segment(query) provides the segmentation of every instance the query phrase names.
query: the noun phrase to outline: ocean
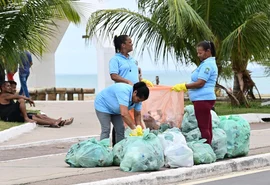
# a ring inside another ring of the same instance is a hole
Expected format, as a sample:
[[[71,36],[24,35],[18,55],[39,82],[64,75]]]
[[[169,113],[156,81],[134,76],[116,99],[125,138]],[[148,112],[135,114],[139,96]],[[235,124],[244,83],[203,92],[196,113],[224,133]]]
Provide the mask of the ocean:
[[[69,88],[73,87],[78,88],[93,88],[97,89],[98,85],[97,82],[97,74],[85,74],[81,75],[69,74],[56,74],[56,87],[65,87]],[[160,85],[166,85],[170,86],[174,85],[178,83],[187,82],[187,84],[190,80],[190,78],[191,72],[187,71],[166,71],[162,72],[158,71],[151,71],[147,72],[143,72],[143,78],[144,78],[151,81],[155,84],[155,80],[157,75],[158,77],[159,75]],[[252,77],[256,85],[259,90],[260,94],[270,94],[270,86],[268,86],[270,79],[270,77],[262,76],[258,76],[262,74],[253,74]],[[233,87],[233,81],[231,80],[225,82],[224,80],[219,83],[228,88]],[[256,90],[254,93],[257,94]]]

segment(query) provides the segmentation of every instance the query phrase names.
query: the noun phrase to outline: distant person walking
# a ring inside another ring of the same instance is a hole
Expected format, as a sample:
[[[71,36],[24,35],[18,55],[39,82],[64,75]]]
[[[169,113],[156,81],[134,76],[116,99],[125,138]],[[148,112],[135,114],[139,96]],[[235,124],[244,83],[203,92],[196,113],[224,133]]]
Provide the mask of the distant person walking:
[[[30,69],[33,63],[32,62],[32,58],[31,54],[27,51],[25,51],[24,54],[23,54],[20,56],[21,62],[19,65],[19,77],[21,85],[20,92],[19,90],[19,95],[23,95],[29,98],[30,97],[29,94],[27,85],[27,81],[30,74]]]

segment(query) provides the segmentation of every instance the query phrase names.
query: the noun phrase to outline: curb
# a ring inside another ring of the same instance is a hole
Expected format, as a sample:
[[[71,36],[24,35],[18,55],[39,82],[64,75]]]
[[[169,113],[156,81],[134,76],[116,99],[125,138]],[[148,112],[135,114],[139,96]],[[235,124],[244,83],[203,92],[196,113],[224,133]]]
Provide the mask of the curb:
[[[142,174],[130,176],[128,177],[116,178],[99,181],[87,183],[75,184],[78,185],[138,185],[136,184],[145,185],[153,185],[171,183],[177,183],[188,180],[193,180],[206,177],[220,175],[240,171],[253,169],[261,167],[270,166],[270,153],[266,154],[262,154],[254,156],[244,157],[235,159],[231,159],[224,161],[217,162],[210,164],[198,165],[191,167],[187,167],[156,172],[152,172],[147,174]]]
[[[10,128],[0,132],[0,143],[7,141],[10,139],[13,139],[21,135],[22,134],[29,132],[36,128],[36,124],[34,123],[26,123],[24,124]]]
[[[42,146],[54,144],[68,143],[77,142],[91,138],[95,138],[99,140],[100,135],[90,135],[88,136],[83,136],[67,138],[57,139],[50,140],[46,140],[35,142],[27,143],[23,144],[13,145],[0,146],[0,151],[3,150],[17,149],[31,147]]]

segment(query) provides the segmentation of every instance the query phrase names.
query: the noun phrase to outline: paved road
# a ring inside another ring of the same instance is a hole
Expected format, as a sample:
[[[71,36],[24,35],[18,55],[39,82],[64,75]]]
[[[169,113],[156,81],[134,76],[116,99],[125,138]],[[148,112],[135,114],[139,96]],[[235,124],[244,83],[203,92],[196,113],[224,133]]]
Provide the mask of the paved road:
[[[268,168],[263,168],[249,171],[232,173],[230,174],[218,177],[214,177],[186,182],[186,183],[180,182],[182,183],[175,183],[170,185],[174,185],[222,185],[269,185],[270,183],[269,177],[270,175],[270,167],[266,167]]]
[[[39,156],[52,154],[67,153],[68,150],[72,144],[76,143],[78,142],[67,142],[69,143],[53,144],[46,145],[31,147],[26,147],[22,149],[20,148],[17,149],[3,150],[0,149],[0,161],[4,161],[9,160],[24,158]],[[249,154],[249,155],[253,155],[257,154],[266,153],[270,152],[270,145],[269,145],[265,147],[255,148],[251,148]],[[259,130],[266,129],[270,128],[270,124],[260,123],[256,124],[251,124],[251,129],[254,130]]]

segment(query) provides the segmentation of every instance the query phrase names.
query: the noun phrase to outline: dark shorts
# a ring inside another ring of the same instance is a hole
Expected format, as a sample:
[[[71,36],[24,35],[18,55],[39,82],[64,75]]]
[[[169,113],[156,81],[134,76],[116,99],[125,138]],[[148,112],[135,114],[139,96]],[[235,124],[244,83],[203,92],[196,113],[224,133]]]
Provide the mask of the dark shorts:
[[[24,119],[22,115],[21,114],[20,107],[18,106],[20,106],[19,102],[15,102],[17,103],[11,103],[6,105],[0,104],[0,116],[1,120],[9,122],[24,122]]]

